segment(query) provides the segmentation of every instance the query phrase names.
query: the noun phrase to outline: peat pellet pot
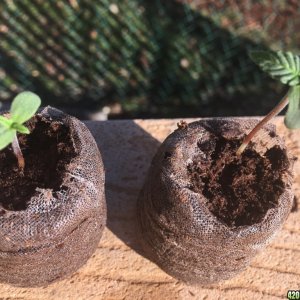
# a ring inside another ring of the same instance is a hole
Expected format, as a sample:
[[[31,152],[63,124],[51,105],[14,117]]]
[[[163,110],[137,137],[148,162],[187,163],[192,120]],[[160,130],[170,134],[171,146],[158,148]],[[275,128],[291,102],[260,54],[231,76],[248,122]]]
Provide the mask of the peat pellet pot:
[[[0,262],[0,281],[19,286],[33,287],[46,285],[71,274],[84,264],[96,249],[106,222],[106,208],[104,194],[104,172],[101,157],[95,141],[87,128],[78,120],[48,106],[37,114],[26,124],[30,130],[30,135],[19,135],[19,141],[25,160],[25,168],[22,174],[19,169],[15,157],[10,147],[0,152]]]
[[[288,155],[284,143],[276,134],[274,126],[265,126],[240,157],[235,154],[244,137],[256,124],[258,120],[226,119],[215,119],[194,122],[188,125],[184,123],[163,142],[153,160],[138,202],[138,218],[144,250],[147,257],[172,276],[187,283],[205,285],[231,278],[246,268],[254,256],[261,250],[280,228],[291,210],[294,195],[291,191],[293,158]]]

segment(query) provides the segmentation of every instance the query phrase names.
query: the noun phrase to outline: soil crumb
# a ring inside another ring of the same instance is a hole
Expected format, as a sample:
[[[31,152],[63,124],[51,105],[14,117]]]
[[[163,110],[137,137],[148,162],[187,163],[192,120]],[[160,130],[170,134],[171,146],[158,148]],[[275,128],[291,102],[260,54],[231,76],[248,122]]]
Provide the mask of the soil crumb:
[[[235,153],[241,142],[240,140],[228,140],[221,137],[198,143],[199,155],[194,157],[193,162],[188,166],[188,170],[191,182],[191,188],[194,192],[201,193],[207,198],[209,210],[220,220],[231,227],[247,225],[251,225],[260,222],[270,208],[276,207],[279,197],[282,193],[285,187],[282,176],[289,168],[289,163],[286,152],[277,146],[271,148],[262,156],[249,146],[239,158]],[[202,153],[209,153],[206,157]]]
[[[53,120],[51,121],[43,117],[37,115],[26,124],[31,133],[28,135],[17,135],[25,161],[25,167],[23,175],[17,165],[17,160],[10,146],[0,152],[0,208],[1,214],[5,214],[5,210],[17,211],[26,209],[28,202],[35,193],[37,193],[36,189],[52,189],[54,193],[60,189],[62,182],[65,168],[76,154],[70,134],[69,128],[60,121]]]

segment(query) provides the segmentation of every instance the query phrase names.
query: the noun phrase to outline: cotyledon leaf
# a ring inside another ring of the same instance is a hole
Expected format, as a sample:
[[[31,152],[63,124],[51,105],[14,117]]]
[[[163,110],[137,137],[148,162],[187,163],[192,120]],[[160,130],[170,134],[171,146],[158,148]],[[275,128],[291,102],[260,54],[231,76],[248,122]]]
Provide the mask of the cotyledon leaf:
[[[12,142],[16,134],[16,130],[15,130],[11,128],[7,128],[7,127],[0,124],[0,150],[4,149],[7,146]]]
[[[26,91],[17,95],[14,99],[11,106],[11,118],[13,122],[21,124],[27,121],[28,120],[35,114],[39,107],[41,103],[41,101],[40,97],[33,93],[28,91]]]
[[[30,133],[29,129],[25,126],[21,124],[15,123],[13,123],[11,128],[12,128],[23,134],[28,134]]]
[[[8,128],[10,128],[12,126],[13,122],[12,120],[1,115],[0,116],[0,124]]]

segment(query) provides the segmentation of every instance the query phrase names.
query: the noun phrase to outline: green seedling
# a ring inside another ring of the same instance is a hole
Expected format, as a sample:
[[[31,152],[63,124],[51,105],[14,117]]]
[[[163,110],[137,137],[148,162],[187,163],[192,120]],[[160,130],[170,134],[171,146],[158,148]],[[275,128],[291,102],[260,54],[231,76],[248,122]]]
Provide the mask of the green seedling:
[[[41,99],[35,94],[29,91],[25,91],[17,95],[12,102],[10,112],[0,117],[0,151],[6,147],[11,144],[14,153],[18,161],[19,168],[23,171],[25,165],[25,161],[21,150],[19,144],[17,137],[17,133],[26,134],[30,133],[29,129],[25,126],[23,124],[30,119],[31,119],[38,109],[41,104]]]
[[[286,94],[278,104],[272,109],[270,113],[263,118],[245,138],[243,142],[237,151],[237,155],[241,155],[251,140],[265,124],[278,114],[288,105],[288,109],[284,121],[287,128],[292,129],[300,128],[300,59],[298,55],[295,55],[290,52],[282,52],[280,51],[275,53],[266,51],[254,51],[250,53],[251,59],[257,64],[259,65],[262,70],[268,73],[271,77],[280,81],[284,84],[289,86],[288,92]]]

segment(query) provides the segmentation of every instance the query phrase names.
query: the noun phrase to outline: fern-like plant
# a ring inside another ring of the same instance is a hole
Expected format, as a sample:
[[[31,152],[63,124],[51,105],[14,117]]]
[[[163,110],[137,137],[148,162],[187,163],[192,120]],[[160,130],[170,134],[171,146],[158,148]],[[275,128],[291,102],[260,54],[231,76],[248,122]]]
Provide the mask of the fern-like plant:
[[[251,140],[262,127],[271,119],[277,115],[288,105],[288,109],[284,121],[286,126],[291,129],[300,128],[300,57],[290,52],[284,52],[280,51],[276,52],[260,51],[254,51],[250,53],[251,59],[257,64],[259,65],[262,70],[268,73],[271,77],[280,81],[284,84],[289,86],[289,90],[283,98],[266,117],[262,119],[246,137],[237,151],[237,155],[241,155]]]

